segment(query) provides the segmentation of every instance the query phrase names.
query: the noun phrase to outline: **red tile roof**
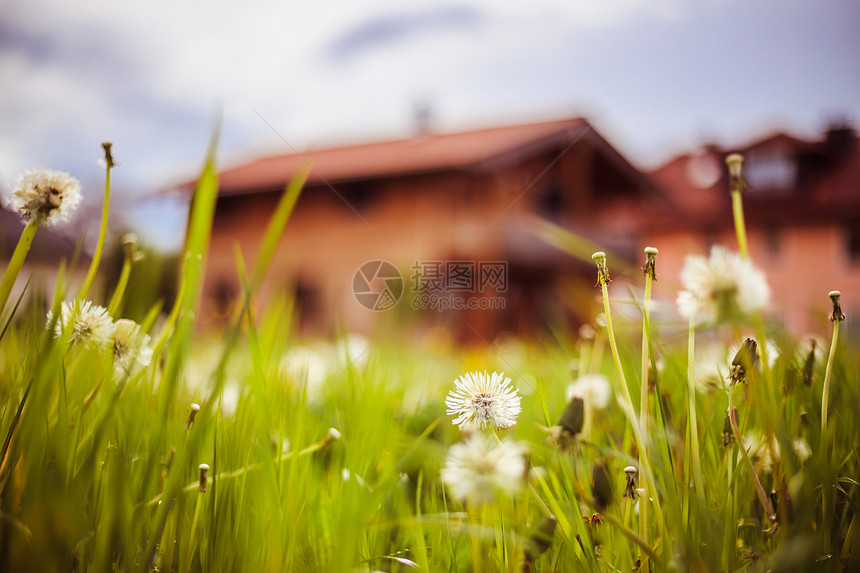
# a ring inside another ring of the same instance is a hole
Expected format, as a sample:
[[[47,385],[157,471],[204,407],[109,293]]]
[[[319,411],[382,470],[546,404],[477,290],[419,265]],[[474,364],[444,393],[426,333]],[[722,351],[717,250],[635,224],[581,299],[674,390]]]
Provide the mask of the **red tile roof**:
[[[476,169],[489,168],[584,137],[595,140],[595,132],[583,118],[500,127],[458,133],[422,135],[414,138],[323,149],[266,157],[256,161],[222,171],[219,176],[221,194],[226,195],[268,190],[282,187],[302,163],[307,162],[312,166],[309,183],[338,181],[419,173],[448,169]],[[604,148],[610,147],[597,135]]]

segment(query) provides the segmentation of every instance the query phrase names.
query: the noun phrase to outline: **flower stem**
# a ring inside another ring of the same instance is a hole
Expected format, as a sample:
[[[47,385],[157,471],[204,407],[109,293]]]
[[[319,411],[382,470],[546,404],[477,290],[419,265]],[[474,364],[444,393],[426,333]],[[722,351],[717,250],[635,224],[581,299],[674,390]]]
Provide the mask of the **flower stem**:
[[[649,436],[648,403],[648,376],[650,360],[650,343],[649,339],[650,325],[650,304],[653,276],[653,266],[650,270],[646,262],[645,279],[645,287],[643,307],[642,351],[641,374],[640,407],[640,431],[643,436]],[[640,486],[644,492],[640,497],[639,530],[640,536],[647,544],[648,540],[648,514],[650,493],[648,489],[650,482],[644,472],[640,475]],[[647,444],[642,443],[639,450],[639,467],[641,468],[648,455],[647,450]]]
[[[111,316],[114,316],[121,302],[128,283],[132,264],[131,258],[127,254],[124,259],[122,270],[117,285],[107,308],[108,312]]]
[[[729,414],[731,426],[734,437],[742,456],[746,462],[749,469],[760,501],[769,519],[772,526],[776,524],[776,516],[768,498],[760,481],[747,451],[742,442],[734,410],[733,393],[730,389],[729,400]]]
[[[102,257],[107,230],[109,214],[110,196],[110,175],[113,165],[113,161],[110,157],[110,144],[102,144],[106,146],[106,168],[105,191],[102,218],[98,241],[88,272],[77,298],[82,301],[87,298],[86,297],[93,282]]]
[[[822,444],[824,444],[828,421],[828,415],[829,395],[833,366],[838,338],[839,327],[840,319],[833,321],[833,332],[832,339],[825,371],[822,396],[821,425],[821,436]]]
[[[0,283],[0,314],[2,314],[12,289],[22,267],[33,241],[35,234],[43,219],[39,216],[30,218],[21,235],[6,270]]]
[[[822,393],[821,426],[820,448],[828,465],[828,476],[822,485],[822,533],[825,551],[829,554],[831,547],[831,526],[833,506],[833,497],[831,493],[832,483],[829,472],[829,465],[831,461],[830,442],[828,431],[828,418],[829,396],[833,366],[838,339],[839,325],[841,321],[838,319],[833,321],[833,334],[826,367]]]
[[[639,429],[639,425],[624,374],[613,330],[607,285],[605,280],[600,279],[608,337],[613,358],[619,379],[617,392],[622,398],[621,403],[622,409],[626,415],[631,426],[637,446],[641,452],[644,445],[644,439]],[[661,532],[666,532],[658,494],[655,490],[653,498],[655,512]],[[641,470],[648,483],[655,483],[650,462],[647,456],[642,458],[643,466]]]
[[[732,154],[725,158],[729,173],[729,183],[732,200],[732,205],[734,222],[740,254],[745,259],[749,259],[749,255],[742,203],[742,194],[745,184],[742,176],[743,162],[743,157],[739,154]]]
[[[688,361],[687,370],[688,392],[688,412],[690,435],[690,442],[695,488],[699,495],[704,496],[705,492],[701,464],[699,445],[698,424],[696,406],[696,393],[694,380],[695,338],[695,311],[693,311],[690,316],[688,336]]]
[[[749,254],[743,208],[740,187],[732,188],[731,194],[732,198],[733,215],[739,251],[742,257],[746,259],[750,258]]]

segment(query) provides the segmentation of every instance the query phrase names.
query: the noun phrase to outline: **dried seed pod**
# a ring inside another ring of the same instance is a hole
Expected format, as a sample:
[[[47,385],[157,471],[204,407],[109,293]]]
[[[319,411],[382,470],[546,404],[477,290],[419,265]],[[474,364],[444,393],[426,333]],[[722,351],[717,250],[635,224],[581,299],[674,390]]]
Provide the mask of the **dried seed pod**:
[[[605,460],[600,460],[594,464],[592,471],[592,492],[594,499],[596,508],[603,512],[613,501],[614,495],[612,484],[609,474],[608,466]]]
[[[730,379],[732,383],[748,383],[748,377],[757,365],[758,357],[757,344],[755,340],[751,338],[746,338],[733,359],[731,365]]]

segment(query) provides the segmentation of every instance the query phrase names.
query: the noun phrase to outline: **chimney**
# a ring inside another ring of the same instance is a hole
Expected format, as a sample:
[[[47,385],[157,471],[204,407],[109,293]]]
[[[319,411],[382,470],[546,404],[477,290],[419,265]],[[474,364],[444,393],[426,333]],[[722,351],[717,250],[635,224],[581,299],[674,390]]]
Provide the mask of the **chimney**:
[[[856,143],[856,133],[849,121],[843,119],[831,122],[827,129],[825,139],[822,145],[824,153],[835,159],[841,159],[846,155],[853,150]]]
[[[415,128],[414,139],[422,139],[430,136],[432,131],[431,125],[432,123],[432,106],[426,101],[420,101],[415,104],[413,109]]]

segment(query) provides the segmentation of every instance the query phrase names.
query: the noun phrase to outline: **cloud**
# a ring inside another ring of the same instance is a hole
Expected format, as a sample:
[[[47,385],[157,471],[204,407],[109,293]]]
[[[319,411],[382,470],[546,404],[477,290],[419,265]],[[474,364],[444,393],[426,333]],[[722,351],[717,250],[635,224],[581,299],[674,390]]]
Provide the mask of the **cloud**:
[[[482,19],[481,13],[473,7],[464,5],[450,5],[409,12],[386,13],[369,18],[358,23],[330,44],[325,51],[327,58],[336,61],[360,57],[365,51],[382,48],[396,48],[398,44],[415,39],[419,36],[459,29],[471,29],[480,24]]]

